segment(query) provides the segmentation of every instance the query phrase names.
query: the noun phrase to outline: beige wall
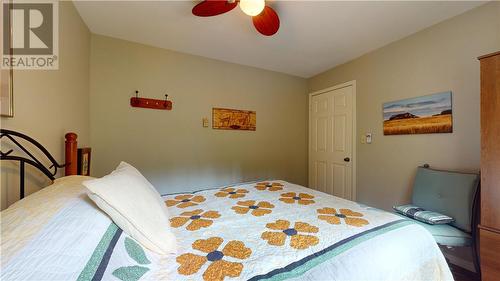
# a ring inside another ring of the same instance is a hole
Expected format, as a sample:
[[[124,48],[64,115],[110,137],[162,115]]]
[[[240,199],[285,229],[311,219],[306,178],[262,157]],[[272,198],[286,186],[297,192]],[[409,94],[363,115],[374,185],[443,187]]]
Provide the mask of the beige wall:
[[[89,69],[90,47],[90,32],[75,9],[72,2],[63,1],[59,5],[59,70],[47,71],[14,71],[14,118],[1,118],[1,127],[11,129],[22,132],[34,138],[46,147],[58,161],[64,162],[64,133],[71,131],[76,132],[79,136],[80,145],[89,145]],[[18,199],[18,166],[7,163],[2,163],[1,184],[1,208],[3,209]],[[47,180],[33,169],[27,169],[27,183],[29,193],[47,184]]]
[[[306,184],[307,96],[307,80],[283,74],[170,51],[92,34],[91,49],[90,118],[91,122],[92,168],[93,176],[102,176],[116,167],[121,160],[128,161],[142,171],[161,193],[207,188],[232,183],[267,178],[278,178],[301,184]],[[211,111],[213,107],[255,110],[257,114],[257,131],[231,131],[211,129]],[[142,97],[162,99],[167,92],[173,103],[173,111],[166,111],[132,108],[128,103],[136,88]],[[202,128],[202,117],[209,117],[210,128]]]
[[[389,210],[393,204],[409,202],[411,186],[416,166],[427,163],[438,168],[464,170],[478,170],[480,154],[479,104],[480,100],[478,55],[500,50],[500,2],[485,5],[448,20],[311,78],[308,82],[310,92],[352,80],[357,80],[357,132],[359,136],[367,132],[373,132],[373,144],[362,144],[357,139],[357,197],[358,201]],[[382,104],[386,102],[440,92],[449,90],[453,92],[454,133],[450,134],[442,134],[383,136],[382,127]]]

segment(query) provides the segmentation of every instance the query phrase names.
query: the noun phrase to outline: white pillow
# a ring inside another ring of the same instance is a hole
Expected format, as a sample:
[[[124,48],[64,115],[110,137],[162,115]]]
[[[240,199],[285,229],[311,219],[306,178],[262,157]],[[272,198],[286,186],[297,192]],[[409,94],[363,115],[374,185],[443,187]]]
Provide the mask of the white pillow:
[[[97,205],[101,209],[110,216],[113,221],[126,233],[135,239],[145,247],[160,254],[176,253],[176,242],[175,237],[170,229],[169,217],[167,209],[159,194],[156,190],[139,171],[129,164],[122,161],[119,166],[112,172],[104,177],[83,182],[83,185],[90,191],[88,195]]]

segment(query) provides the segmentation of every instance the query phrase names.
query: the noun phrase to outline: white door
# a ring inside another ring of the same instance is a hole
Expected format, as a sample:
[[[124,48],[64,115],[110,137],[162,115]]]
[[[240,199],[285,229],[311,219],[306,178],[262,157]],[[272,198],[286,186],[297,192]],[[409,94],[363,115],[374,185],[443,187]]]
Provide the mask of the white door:
[[[355,192],[353,186],[353,148],[354,144],[353,103],[354,88],[353,83],[349,85],[310,95],[309,132],[309,187],[327,193],[350,200],[355,200]]]

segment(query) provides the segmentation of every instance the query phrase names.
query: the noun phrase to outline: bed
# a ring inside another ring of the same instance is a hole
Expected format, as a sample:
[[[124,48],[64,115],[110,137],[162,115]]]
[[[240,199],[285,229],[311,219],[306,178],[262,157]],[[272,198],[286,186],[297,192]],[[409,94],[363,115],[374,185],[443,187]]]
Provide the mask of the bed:
[[[1,213],[2,242],[1,280],[285,280],[453,280],[445,260],[430,234],[420,226],[389,213],[283,181],[267,181],[200,191],[192,193],[167,195],[163,197],[169,209],[171,224],[178,241],[178,253],[174,255],[160,256],[145,249],[123,232],[87,197],[85,188],[80,184],[89,177],[71,176],[54,180],[54,184],[17,202]]]
[[[15,203],[1,213],[1,280],[207,280],[445,280],[453,280],[446,262],[431,234],[417,224],[390,213],[280,180],[271,180],[228,186],[182,194],[168,194],[161,197],[168,209],[171,227],[176,237],[178,248],[176,254],[160,255],[145,248],[124,232],[88,197],[86,188],[81,184],[91,177],[71,175],[55,179],[53,184]],[[50,156],[51,166],[45,168],[46,176],[53,175],[48,168],[66,167],[66,174],[75,173],[76,135],[67,134],[66,149],[66,164],[60,165]],[[2,160],[18,160],[21,165],[30,164],[40,169],[42,165],[38,159],[13,156],[10,151],[0,154]],[[2,135],[23,137],[18,133],[2,130]],[[20,189],[24,188],[22,179]],[[43,147],[35,142],[36,147]]]

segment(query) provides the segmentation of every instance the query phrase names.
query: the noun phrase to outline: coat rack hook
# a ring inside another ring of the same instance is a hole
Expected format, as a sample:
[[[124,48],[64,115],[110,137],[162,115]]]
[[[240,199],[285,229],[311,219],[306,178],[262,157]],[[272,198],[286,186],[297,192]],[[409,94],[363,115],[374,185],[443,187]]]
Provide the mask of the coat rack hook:
[[[137,90],[135,91],[136,97],[137,99],[138,97],[138,95],[139,91]]]

